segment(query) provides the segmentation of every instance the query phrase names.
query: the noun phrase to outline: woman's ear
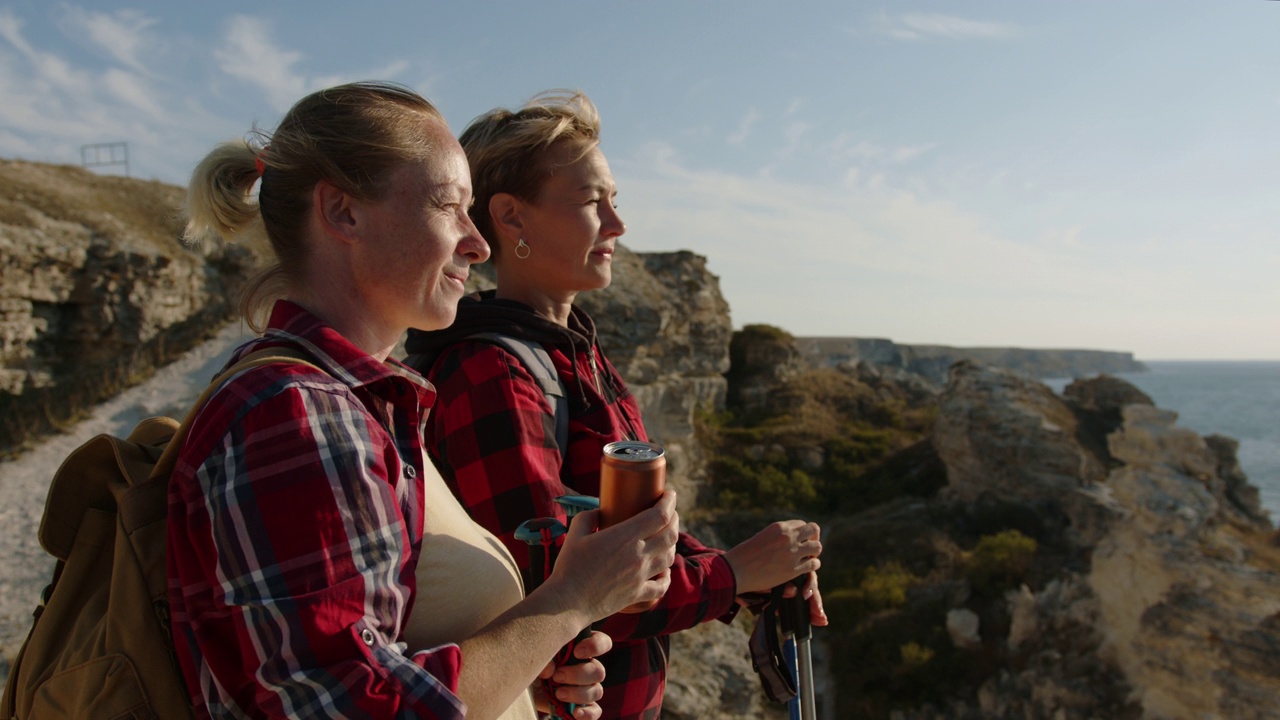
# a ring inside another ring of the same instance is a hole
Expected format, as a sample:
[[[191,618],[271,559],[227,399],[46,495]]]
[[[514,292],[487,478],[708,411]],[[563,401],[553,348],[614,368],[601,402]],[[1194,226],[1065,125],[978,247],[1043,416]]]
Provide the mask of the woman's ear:
[[[351,195],[326,181],[322,180],[316,183],[312,193],[312,213],[325,233],[347,243],[356,242],[359,236],[361,221],[361,209]]]
[[[524,233],[522,212],[523,202],[510,193],[496,193],[489,200],[489,213],[495,229],[499,234],[511,237],[520,237]]]

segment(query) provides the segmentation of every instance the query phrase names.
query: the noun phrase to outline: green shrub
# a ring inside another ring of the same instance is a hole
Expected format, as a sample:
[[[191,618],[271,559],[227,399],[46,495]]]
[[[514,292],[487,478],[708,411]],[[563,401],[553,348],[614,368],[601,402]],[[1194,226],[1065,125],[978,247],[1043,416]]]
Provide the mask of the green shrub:
[[[844,619],[855,625],[862,616],[881,611],[898,609],[906,604],[906,591],[919,580],[898,562],[890,562],[883,565],[866,568],[856,586],[838,588],[823,594],[829,604],[838,607]]]
[[[934,658],[936,653],[932,649],[913,641],[900,646],[900,653],[904,669],[908,671],[913,671],[925,665]]]
[[[991,592],[999,590],[1021,581],[1030,570],[1037,550],[1037,541],[1016,530],[1007,530],[996,534],[981,537],[969,557],[966,573],[975,590],[982,592]]]
[[[721,456],[714,457],[711,464],[716,489],[715,500],[720,509],[741,510],[770,508],[792,510],[812,505],[818,496],[813,480],[802,470],[787,468],[785,454],[767,458],[756,465],[749,465],[740,458]]]

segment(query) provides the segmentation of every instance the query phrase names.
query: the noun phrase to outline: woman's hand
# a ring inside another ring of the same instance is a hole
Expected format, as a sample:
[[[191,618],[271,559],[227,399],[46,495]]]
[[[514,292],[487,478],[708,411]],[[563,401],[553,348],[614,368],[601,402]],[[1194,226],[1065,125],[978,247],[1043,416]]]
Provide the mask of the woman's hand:
[[[805,586],[804,595],[808,602],[810,613],[810,623],[814,626],[827,626],[829,621],[825,613],[821,596],[818,586],[818,577],[816,572],[810,572]],[[794,598],[798,590],[795,585],[788,583],[784,589],[783,598]]]
[[[554,662],[548,664],[539,677],[543,679],[550,679],[557,684],[556,697],[559,701],[578,705],[573,714],[576,720],[599,720],[603,710],[596,704],[603,695],[602,682],[605,676],[605,669],[597,658],[612,649],[612,640],[607,634],[593,631],[590,636],[577,644],[574,649],[574,657],[587,662],[557,667]],[[535,686],[535,698],[539,712],[548,713],[551,709],[542,695],[543,686],[538,682]]]
[[[815,572],[822,564],[818,558],[822,551],[819,525],[797,519],[772,523],[754,536],[726,552],[725,557],[734,573],[737,593],[766,592],[802,574]],[[812,585],[816,593],[816,578]]]
[[[610,616],[633,604],[656,600],[665,594],[670,584],[670,567],[674,561],[679,527],[675,492],[669,488],[654,506],[621,523],[597,532],[598,510],[579,513],[572,520],[552,574],[543,587],[550,585],[566,604],[578,606],[589,615],[588,623]]]

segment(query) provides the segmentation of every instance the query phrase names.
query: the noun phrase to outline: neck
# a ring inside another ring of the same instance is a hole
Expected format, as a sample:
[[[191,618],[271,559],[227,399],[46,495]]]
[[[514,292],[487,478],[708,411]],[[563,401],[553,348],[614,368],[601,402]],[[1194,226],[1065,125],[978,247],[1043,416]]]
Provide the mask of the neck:
[[[384,363],[407,328],[394,328],[348,283],[342,282],[340,278],[320,278],[308,283],[306,287],[290,289],[285,298],[300,305],[322,320],[354,345],[379,361]]]
[[[531,307],[536,314],[563,327],[568,327],[568,321],[577,292],[557,293],[549,292],[518,275],[503,272],[502,265],[497,265],[497,282],[496,297],[521,302]]]

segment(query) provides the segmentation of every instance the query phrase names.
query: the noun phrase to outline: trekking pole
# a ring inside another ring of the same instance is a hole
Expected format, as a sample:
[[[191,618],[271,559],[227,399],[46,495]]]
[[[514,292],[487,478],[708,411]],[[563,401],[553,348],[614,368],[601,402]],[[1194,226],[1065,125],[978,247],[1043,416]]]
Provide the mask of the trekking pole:
[[[526,581],[527,593],[532,592],[552,573],[557,553],[556,539],[567,532],[565,525],[555,518],[544,517],[524,521],[515,531],[514,537],[529,544],[530,555],[530,571]],[[577,704],[558,701],[555,696],[555,685],[549,677],[544,682],[548,702],[552,708],[552,716],[564,720],[572,720]],[[587,626],[555,656],[555,661],[561,665],[571,665],[586,662],[573,656],[574,647],[591,635],[591,627]],[[538,572],[539,566],[543,572]]]
[[[564,508],[567,519],[571,520],[575,516],[581,512],[591,510],[598,510],[600,506],[600,501],[598,497],[581,495],[565,495],[554,498],[552,500]]]
[[[786,638],[784,655],[796,681],[797,695],[788,702],[791,720],[814,720],[816,716],[816,704],[814,690],[811,649],[812,629],[808,601],[803,597],[808,578],[807,573],[773,589],[773,600],[778,603],[782,635]],[[783,598],[783,592],[788,585],[794,586],[798,589],[794,598]]]

